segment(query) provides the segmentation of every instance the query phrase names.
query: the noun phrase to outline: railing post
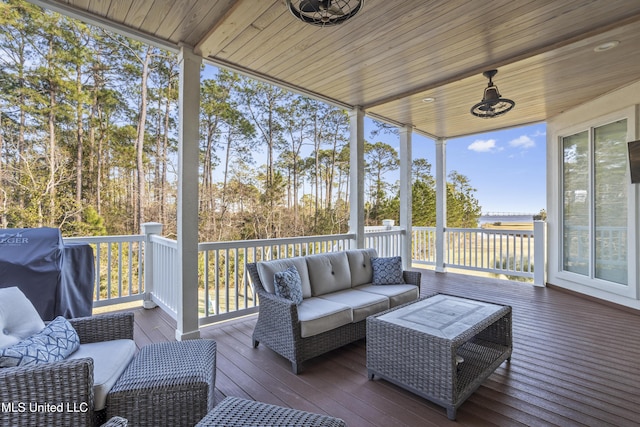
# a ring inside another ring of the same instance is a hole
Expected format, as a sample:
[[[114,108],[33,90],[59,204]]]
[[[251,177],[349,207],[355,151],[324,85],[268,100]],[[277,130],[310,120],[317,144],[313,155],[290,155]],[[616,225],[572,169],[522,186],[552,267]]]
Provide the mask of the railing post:
[[[143,307],[146,309],[150,309],[158,306],[152,301],[153,287],[153,273],[154,269],[153,262],[153,245],[151,241],[151,235],[161,235],[163,228],[162,224],[154,222],[141,224],[141,233],[145,235],[144,246],[144,263],[143,267],[144,281],[144,292]]]
[[[546,281],[545,277],[546,269],[546,223],[543,221],[534,221],[534,286],[546,286]]]

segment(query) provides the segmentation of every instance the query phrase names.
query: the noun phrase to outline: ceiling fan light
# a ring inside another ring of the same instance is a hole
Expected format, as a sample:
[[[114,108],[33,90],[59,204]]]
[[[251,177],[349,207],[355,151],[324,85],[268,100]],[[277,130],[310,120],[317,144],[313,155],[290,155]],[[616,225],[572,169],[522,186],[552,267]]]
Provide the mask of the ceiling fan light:
[[[502,97],[500,94],[497,87],[493,84],[492,79],[497,73],[497,70],[484,71],[483,75],[489,79],[489,82],[487,88],[485,88],[482,101],[472,106],[470,111],[473,116],[484,118],[493,118],[504,114],[511,110],[515,105],[515,101]]]
[[[482,101],[486,102],[495,101],[499,100],[500,96],[496,86],[490,86],[485,89],[483,99]]]
[[[337,25],[355,16],[362,8],[364,4],[364,0],[286,0],[287,7],[294,16],[304,22],[309,24],[323,27]]]

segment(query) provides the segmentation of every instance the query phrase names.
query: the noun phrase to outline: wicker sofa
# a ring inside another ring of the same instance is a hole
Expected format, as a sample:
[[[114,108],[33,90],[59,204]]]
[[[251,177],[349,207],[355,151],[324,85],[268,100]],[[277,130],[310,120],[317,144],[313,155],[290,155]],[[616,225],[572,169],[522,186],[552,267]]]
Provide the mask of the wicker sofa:
[[[253,334],[253,348],[262,343],[291,362],[293,373],[299,373],[305,361],[365,337],[366,329],[366,317],[419,298],[421,273],[414,271],[401,271],[403,283],[385,284],[373,284],[374,275],[372,265],[372,258],[378,258],[375,249],[359,249],[246,264],[260,304],[258,319]],[[295,266],[302,280],[302,302],[298,305],[290,300],[277,295],[274,283],[274,275],[291,267]]]

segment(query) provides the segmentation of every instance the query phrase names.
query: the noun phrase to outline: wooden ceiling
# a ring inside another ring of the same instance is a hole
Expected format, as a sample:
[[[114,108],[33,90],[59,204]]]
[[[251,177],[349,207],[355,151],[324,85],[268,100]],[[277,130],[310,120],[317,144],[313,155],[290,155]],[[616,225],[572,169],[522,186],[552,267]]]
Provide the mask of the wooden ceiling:
[[[33,0],[36,4],[134,35],[167,47],[192,46],[197,53],[217,64],[277,83],[346,107],[361,106],[369,116],[397,124],[412,125],[417,132],[433,137],[449,138],[543,121],[568,109],[640,79],[640,0],[501,0],[483,1],[453,0],[366,0],[362,12],[338,26],[320,28],[299,21],[288,11],[284,0]],[[490,120],[470,115],[470,107],[481,99],[488,80],[481,73],[494,67],[499,70],[494,80],[502,95],[515,101],[515,109],[502,116]],[[594,47],[612,40],[620,42],[615,49],[595,53]],[[422,102],[427,97],[436,98],[433,103]]]

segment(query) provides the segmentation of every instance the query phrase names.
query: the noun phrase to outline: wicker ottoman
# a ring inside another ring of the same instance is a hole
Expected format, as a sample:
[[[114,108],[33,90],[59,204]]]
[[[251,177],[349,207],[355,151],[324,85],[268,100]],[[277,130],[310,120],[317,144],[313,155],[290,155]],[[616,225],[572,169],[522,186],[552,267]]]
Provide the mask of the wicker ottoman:
[[[291,427],[346,427],[346,423],[342,420],[337,418],[268,404],[234,397],[227,397],[199,422],[196,427],[280,427],[284,426]]]
[[[187,341],[152,344],[142,348],[108,394],[106,403],[107,419],[117,415],[127,419],[132,426],[193,426],[214,407],[214,396],[216,361],[216,343],[212,340],[197,339]]]

